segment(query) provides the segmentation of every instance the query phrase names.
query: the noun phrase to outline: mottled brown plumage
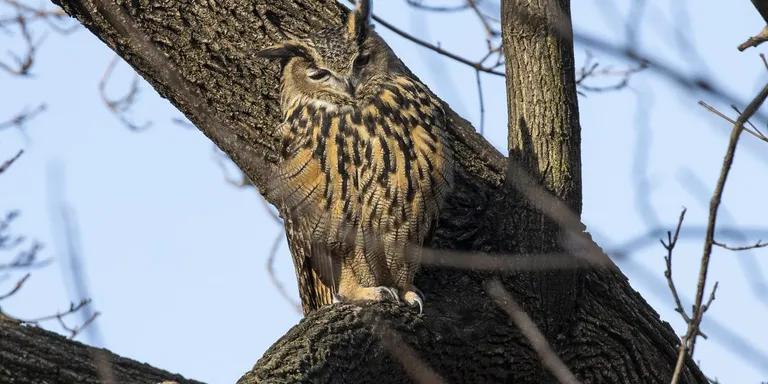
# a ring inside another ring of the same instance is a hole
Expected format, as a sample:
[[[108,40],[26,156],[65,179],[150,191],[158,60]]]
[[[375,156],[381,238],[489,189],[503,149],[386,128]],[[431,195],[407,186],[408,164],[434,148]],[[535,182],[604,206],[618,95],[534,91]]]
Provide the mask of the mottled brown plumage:
[[[422,83],[407,74],[368,25],[369,1],[362,1],[350,15],[344,27],[322,31],[305,39],[295,39],[261,52],[262,56],[283,58],[281,100],[284,122],[279,128],[281,161],[266,194],[277,203],[284,219],[305,313],[338,299],[343,301],[397,299],[421,306],[421,299],[412,286],[413,276],[417,269],[419,249],[436,220],[444,197],[452,183],[452,153],[445,137],[447,120],[440,103]]]

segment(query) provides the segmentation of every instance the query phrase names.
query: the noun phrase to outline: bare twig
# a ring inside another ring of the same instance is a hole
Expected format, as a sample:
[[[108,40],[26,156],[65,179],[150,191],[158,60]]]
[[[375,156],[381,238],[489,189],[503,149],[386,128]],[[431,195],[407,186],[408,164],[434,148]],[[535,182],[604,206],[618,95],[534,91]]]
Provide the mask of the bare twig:
[[[42,322],[56,319],[60,319],[67,316],[75,313],[79,311],[91,303],[91,299],[84,299],[76,303],[71,302],[68,309],[62,312],[58,311],[54,314],[31,319],[19,319],[21,322],[29,324],[36,324]]]
[[[684,208],[681,212],[674,234],[668,231],[667,234],[667,243],[662,238],[660,241],[663,246],[667,251],[667,255],[664,257],[666,268],[664,274],[673,297],[676,306],[674,311],[678,312],[687,324],[692,320],[685,310],[673,279],[672,266],[672,262],[673,252],[678,240],[683,221],[687,210]]]
[[[479,131],[480,135],[484,135],[485,113],[484,98],[482,85],[480,71],[477,70],[475,71],[478,96],[480,115],[480,127]]]
[[[751,245],[743,246],[730,246],[726,244],[717,241],[713,241],[713,245],[729,250],[734,251],[742,251],[768,247],[768,243],[763,243],[762,240],[758,240],[755,244]]]
[[[740,51],[743,51],[751,47],[756,47],[766,41],[768,41],[768,26],[765,26],[757,35],[750,37],[745,41],[736,48]]]
[[[768,84],[766,84],[760,92],[749,104],[738,118],[733,126],[728,146],[717,184],[710,203],[709,217],[699,275],[692,319],[688,324],[688,330],[681,340],[678,357],[672,379],[670,384],[678,384],[683,369],[685,357],[690,350],[691,356],[694,349],[699,327],[704,314],[710,303],[704,304],[703,300],[712,248],[714,243],[714,236],[717,220],[718,209],[721,203],[723,190],[732,166],[739,138],[744,128],[744,124],[753,116],[768,97]],[[714,288],[710,297],[714,299]]]
[[[542,363],[553,375],[561,384],[576,384],[580,382],[555,352],[536,325],[512,296],[503,286],[499,280],[491,280],[486,285],[486,291],[493,298],[497,305],[505,311],[513,322],[529,342],[534,350],[538,355]]]
[[[504,77],[504,73],[483,65],[483,60],[476,62],[474,62],[457,54],[445,50],[438,45],[432,44],[416,37],[410,34],[379,17],[375,15],[371,16],[375,21],[388,29],[404,38],[444,56],[448,57],[456,61],[471,67],[476,70]],[[354,0],[349,0],[349,2],[354,3]]]
[[[60,316],[56,318],[61,327],[71,334],[67,337],[70,339],[74,339],[81,331],[89,326],[101,313],[97,311],[91,314],[83,323],[77,326],[71,327],[66,324]]]
[[[580,94],[585,95],[582,91],[597,92],[604,92],[620,90],[628,86],[630,80],[633,75],[646,69],[648,65],[641,60],[635,66],[623,69],[616,69],[609,67],[601,67],[599,63],[595,61],[591,52],[587,51],[585,60],[581,68],[577,71],[575,82],[578,90]],[[597,77],[620,77],[615,83],[604,85],[587,85],[586,80]]]
[[[26,273],[20,280],[19,279],[12,289],[8,292],[4,294],[0,295],[0,301],[1,301],[12,296],[19,291],[30,276],[30,273]]]
[[[732,124],[736,124],[736,121],[731,118],[711,105],[701,100],[697,103],[707,110],[720,117]],[[768,137],[761,132],[756,127],[752,126],[753,127],[744,127],[744,130],[753,136],[761,140],[768,142]]]
[[[4,173],[24,152],[23,150],[19,150],[16,154],[9,159],[4,161],[5,162],[0,163],[0,174]]]
[[[266,264],[268,274],[273,285],[278,291],[281,296],[299,313],[303,313],[301,303],[297,302],[288,292],[280,280],[278,279],[274,269],[274,264],[283,236],[283,231],[282,228],[273,241]]]

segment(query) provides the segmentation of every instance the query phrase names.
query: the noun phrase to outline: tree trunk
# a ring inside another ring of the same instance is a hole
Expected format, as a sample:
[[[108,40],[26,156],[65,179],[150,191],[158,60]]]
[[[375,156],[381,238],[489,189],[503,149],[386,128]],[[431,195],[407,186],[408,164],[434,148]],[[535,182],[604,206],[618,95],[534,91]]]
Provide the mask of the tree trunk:
[[[464,120],[450,111],[457,164],[456,185],[430,246],[441,251],[429,252],[446,265],[425,266],[415,282],[426,294],[426,308],[421,316],[394,304],[328,306],[310,314],[271,347],[239,382],[356,382],[396,383],[413,381],[470,383],[503,382],[541,383],[553,381],[528,342],[486,292],[486,281],[497,278],[520,300],[568,366],[582,382],[668,383],[675,360],[678,338],[614,268],[519,273],[454,267],[486,252],[505,254],[549,252],[562,249],[562,221],[552,217],[552,194],[578,214],[580,207],[580,187],[578,119],[573,83],[572,42],[536,24],[537,17],[510,18],[509,4],[505,4],[505,45],[520,56],[510,61],[510,144],[512,159],[509,163]],[[346,9],[333,0],[270,0],[191,2],[178,0],[101,2],[93,0],[54,0],[134,67],[163,97],[167,98],[238,164],[257,187],[262,187],[270,164],[277,159],[274,145],[278,116],[278,65],[255,58],[255,52],[281,39],[283,30],[301,34],[328,24],[340,24]],[[683,382],[704,384],[706,380],[689,358]],[[530,0],[522,8],[530,15],[542,15],[540,6],[550,2]],[[537,84],[526,82],[524,73],[545,85],[539,93],[529,94]],[[537,186],[540,179],[548,193],[530,194]],[[39,353],[27,346],[19,352]],[[562,292],[577,292],[565,300]],[[567,3],[560,4],[568,19]]]

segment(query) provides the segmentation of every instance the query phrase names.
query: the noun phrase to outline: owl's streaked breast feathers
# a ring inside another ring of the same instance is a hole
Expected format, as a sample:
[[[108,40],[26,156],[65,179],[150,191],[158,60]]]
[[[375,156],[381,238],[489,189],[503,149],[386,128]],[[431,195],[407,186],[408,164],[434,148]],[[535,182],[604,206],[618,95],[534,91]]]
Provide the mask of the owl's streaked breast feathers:
[[[378,297],[374,287],[382,286],[409,291],[417,263],[413,249],[418,249],[430,232],[446,194],[452,185],[453,155],[446,138],[447,120],[441,104],[422,83],[404,73],[390,70],[388,52],[377,52],[369,40],[377,37],[357,31],[369,1],[363,1],[349,18],[341,37],[350,44],[360,44],[359,50],[346,66],[335,57],[336,65],[330,66],[312,45],[331,46],[339,42],[310,42],[294,50],[304,50],[302,58],[289,60],[283,71],[281,102],[284,121],[279,128],[281,160],[265,193],[278,206],[286,220],[286,227],[295,265],[305,312],[331,302],[334,296],[358,298]]]

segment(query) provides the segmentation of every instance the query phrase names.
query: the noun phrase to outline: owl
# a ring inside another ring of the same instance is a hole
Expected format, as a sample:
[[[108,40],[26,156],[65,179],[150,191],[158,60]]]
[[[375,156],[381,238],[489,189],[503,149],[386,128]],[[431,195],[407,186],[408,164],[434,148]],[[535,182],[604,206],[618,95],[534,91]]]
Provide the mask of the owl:
[[[280,159],[263,194],[276,204],[283,218],[297,276],[304,314],[325,305],[335,302],[396,300],[423,309],[423,297],[412,281],[418,268],[420,248],[434,226],[453,179],[453,156],[446,134],[448,120],[441,103],[427,88],[409,73],[370,26],[371,3],[360,0],[341,26],[317,31],[305,38],[292,38],[259,52],[260,57],[280,60],[282,66],[280,104],[283,120],[278,129]]]

